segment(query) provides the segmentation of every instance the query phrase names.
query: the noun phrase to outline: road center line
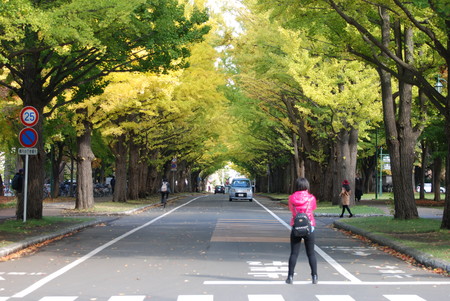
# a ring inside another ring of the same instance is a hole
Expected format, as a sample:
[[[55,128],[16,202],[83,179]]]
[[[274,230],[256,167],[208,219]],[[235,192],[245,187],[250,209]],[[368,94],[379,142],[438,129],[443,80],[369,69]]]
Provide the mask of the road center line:
[[[315,251],[326,261],[343,276],[349,280],[354,283],[362,283],[362,281],[353,275],[326,253],[316,245],[315,246]],[[256,203],[264,209],[283,225],[290,231],[292,227],[274,213],[255,199],[253,199]]]
[[[43,286],[54,279],[62,275],[95,255],[100,252],[112,245],[127,237],[136,232],[152,224],[179,209],[204,196],[199,196],[159,216],[140,226],[135,228],[95,249],[89,253],[67,265],[53,273],[36,282],[27,288],[19,292],[12,296],[12,298],[22,298]]]

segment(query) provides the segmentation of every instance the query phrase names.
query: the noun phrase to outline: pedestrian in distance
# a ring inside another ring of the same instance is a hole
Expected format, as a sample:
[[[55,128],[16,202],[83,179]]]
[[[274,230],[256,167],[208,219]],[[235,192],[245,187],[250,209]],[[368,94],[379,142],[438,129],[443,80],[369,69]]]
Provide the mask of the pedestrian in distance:
[[[342,186],[341,191],[339,195],[341,200],[342,210],[340,217],[341,219],[344,215],[346,209],[347,210],[349,214],[350,219],[353,215],[349,207],[350,203],[350,197],[351,191],[348,180],[344,180],[342,184]]]
[[[291,250],[289,260],[288,276],[285,282],[289,285],[293,283],[294,272],[298,257],[302,240],[304,241],[305,246],[311,272],[312,282],[313,284],[317,284],[318,280],[317,269],[317,261],[314,250],[315,240],[315,228],[316,224],[313,212],[317,206],[315,196],[309,193],[309,181],[305,178],[298,178],[295,183],[296,187],[296,190],[293,194],[289,196],[289,208],[292,214],[291,223],[292,228],[290,236],[290,246]],[[309,219],[311,227],[309,233],[300,237],[295,234],[294,223],[297,213],[305,213]]]
[[[111,191],[113,195],[114,193],[115,187],[115,183],[116,181],[114,176],[113,175],[110,181]]]
[[[18,169],[20,170],[16,173],[11,182],[11,188],[15,190],[16,194],[17,195],[23,192],[24,176],[24,169]]]
[[[363,179],[361,178],[359,173],[356,174],[355,183],[355,201],[360,202],[363,194]]]
[[[164,208],[165,208],[167,200],[171,191],[170,186],[170,184],[166,178],[163,178],[161,188],[160,186],[161,200],[161,205],[162,203]]]

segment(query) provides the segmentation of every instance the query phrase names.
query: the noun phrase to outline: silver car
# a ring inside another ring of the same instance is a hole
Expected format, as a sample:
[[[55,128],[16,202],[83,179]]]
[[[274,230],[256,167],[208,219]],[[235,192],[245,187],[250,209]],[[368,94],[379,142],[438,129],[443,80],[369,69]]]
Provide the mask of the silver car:
[[[252,201],[253,199],[253,192],[251,182],[249,179],[245,178],[237,178],[233,180],[229,189],[229,202],[233,201],[233,199],[240,200],[245,200]]]

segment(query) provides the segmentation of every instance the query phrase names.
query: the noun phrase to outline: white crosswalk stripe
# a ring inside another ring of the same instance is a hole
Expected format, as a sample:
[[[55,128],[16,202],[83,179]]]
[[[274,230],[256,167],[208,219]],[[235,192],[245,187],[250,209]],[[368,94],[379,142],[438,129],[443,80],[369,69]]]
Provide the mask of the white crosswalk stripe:
[[[254,294],[250,295],[247,295],[249,301],[285,301],[284,297],[279,294]],[[417,295],[409,295],[399,294],[397,295],[383,295],[384,298],[390,301],[428,301]],[[358,301],[361,299],[355,299],[349,295],[316,295],[317,301]],[[214,295],[179,295],[176,301],[214,301]],[[146,295],[125,295],[121,296],[111,296],[107,301],[143,301],[146,299]],[[38,300],[41,301],[76,301],[80,296],[46,296]],[[0,297],[0,301],[11,301],[11,297]]]
[[[248,295],[248,300],[251,301],[285,301],[285,299],[281,296],[283,295]]]
[[[426,300],[416,295],[382,295],[386,298],[391,301],[426,301]]]

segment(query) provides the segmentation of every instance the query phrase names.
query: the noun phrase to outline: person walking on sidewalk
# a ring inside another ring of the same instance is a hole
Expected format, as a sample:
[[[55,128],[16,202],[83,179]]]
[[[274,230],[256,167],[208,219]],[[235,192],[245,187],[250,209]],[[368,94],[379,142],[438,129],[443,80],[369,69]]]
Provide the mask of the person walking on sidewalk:
[[[349,207],[350,203],[350,197],[351,191],[348,180],[344,180],[342,184],[342,188],[340,194],[339,194],[341,201],[342,208],[342,212],[340,216],[340,218],[342,218],[345,212],[345,210],[347,210],[349,214],[350,219],[353,215]]]
[[[160,190],[161,196],[161,204],[163,204],[164,209],[168,198],[170,191],[171,193],[170,184],[166,178],[163,178],[162,183]]]
[[[313,213],[317,206],[315,196],[309,193],[309,183],[307,179],[303,178],[298,178],[296,181],[296,190],[289,198],[289,208],[292,214],[291,223],[290,223],[292,227],[297,213],[306,213],[311,223],[311,232],[303,237],[297,237],[294,233],[294,229],[291,230],[290,239],[290,244],[291,250],[289,260],[288,276],[285,282],[292,285],[293,281],[294,272],[298,257],[302,240],[304,240],[307,255],[311,271],[312,281],[313,284],[317,284],[318,280],[317,271],[317,261],[314,250],[315,238],[315,231],[314,231],[316,223]]]

